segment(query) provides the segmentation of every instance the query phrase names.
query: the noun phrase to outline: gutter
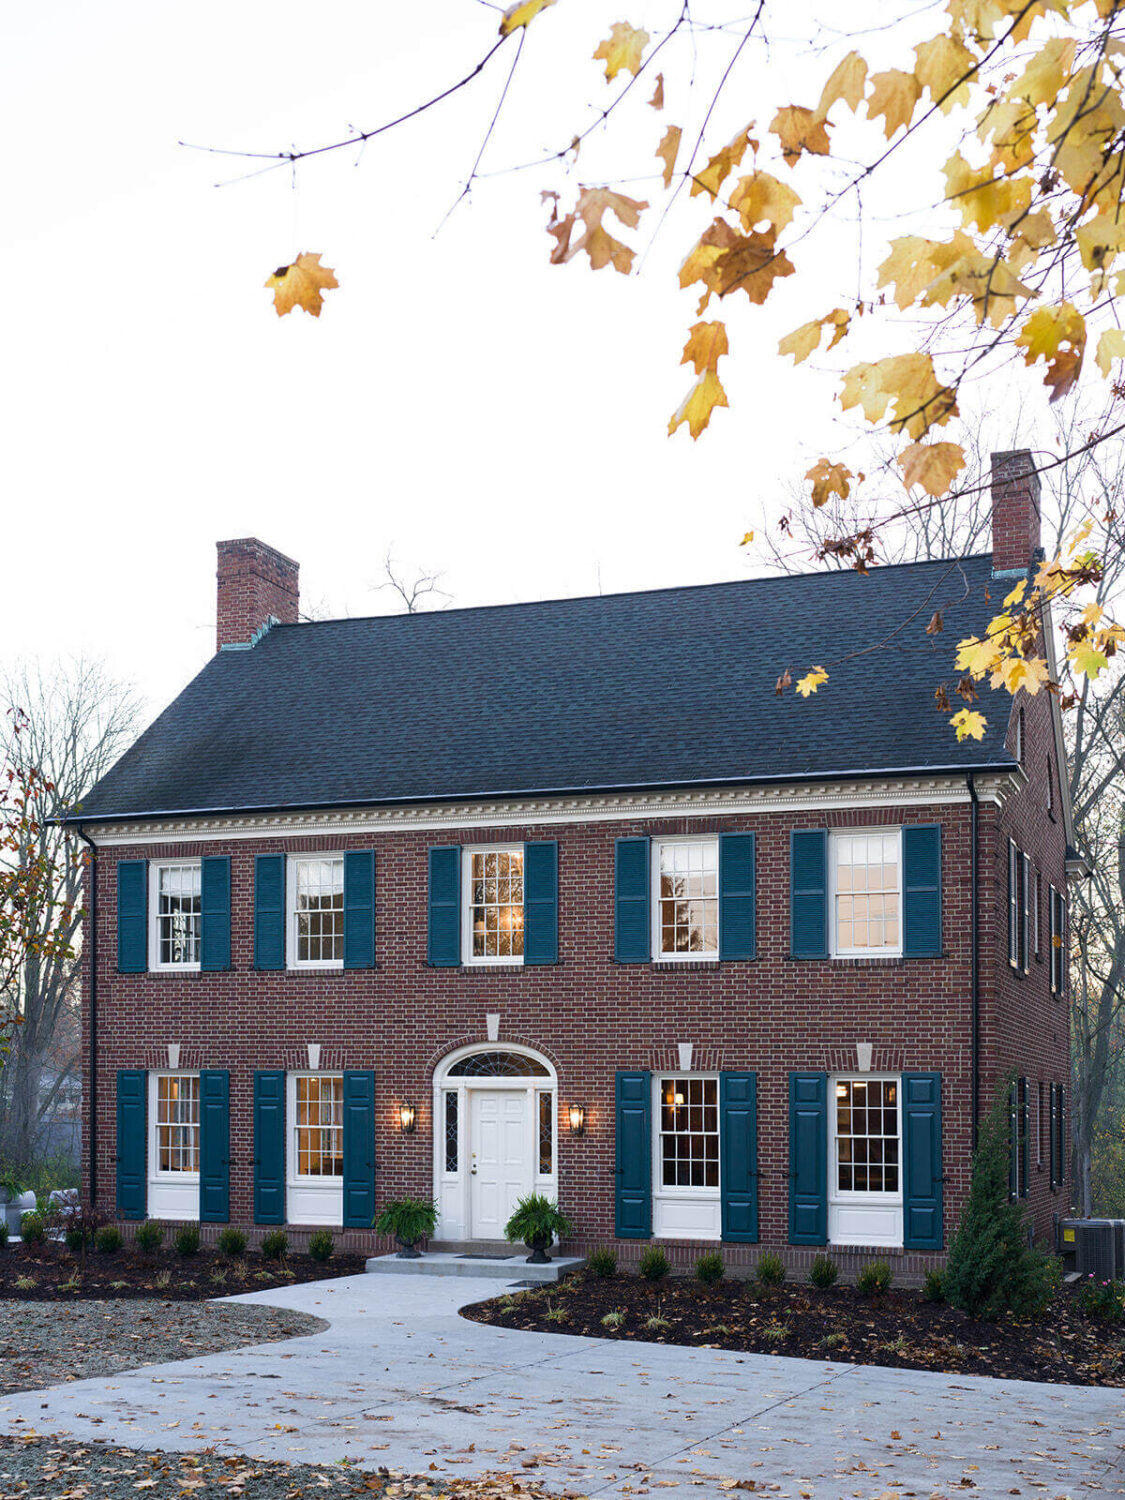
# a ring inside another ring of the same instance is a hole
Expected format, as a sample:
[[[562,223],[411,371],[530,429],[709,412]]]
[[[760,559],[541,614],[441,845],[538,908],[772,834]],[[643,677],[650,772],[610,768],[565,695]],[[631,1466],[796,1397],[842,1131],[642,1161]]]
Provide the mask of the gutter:
[[[980,1078],[979,894],[978,863],[979,804],[973,771],[968,771],[966,779],[970,801],[971,911],[971,1150],[976,1153],[978,1141]]]
[[[89,1122],[88,1135],[89,1183],[89,1201],[92,1211],[97,1206],[97,1123],[98,1081],[97,938],[98,847],[80,825],[75,825],[75,831],[91,851],[90,878],[89,969]]]

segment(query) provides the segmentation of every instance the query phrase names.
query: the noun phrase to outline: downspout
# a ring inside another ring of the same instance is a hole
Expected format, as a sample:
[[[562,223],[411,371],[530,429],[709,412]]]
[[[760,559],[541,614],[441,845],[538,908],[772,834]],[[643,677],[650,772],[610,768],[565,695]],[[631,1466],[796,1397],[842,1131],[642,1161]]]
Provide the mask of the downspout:
[[[98,887],[97,846],[79,826],[75,830],[91,851],[90,876],[89,946],[88,950],[89,974],[89,1112],[88,1116],[89,1202],[92,1209],[97,1207],[97,1172],[98,1166],[97,1145],[98,1063],[97,956],[97,893]]]
[[[980,1024],[978,847],[979,805],[974,774],[970,770],[967,774],[967,785],[971,804],[970,825],[971,937],[971,1141],[973,1153],[977,1150],[978,1138],[980,1076]]]

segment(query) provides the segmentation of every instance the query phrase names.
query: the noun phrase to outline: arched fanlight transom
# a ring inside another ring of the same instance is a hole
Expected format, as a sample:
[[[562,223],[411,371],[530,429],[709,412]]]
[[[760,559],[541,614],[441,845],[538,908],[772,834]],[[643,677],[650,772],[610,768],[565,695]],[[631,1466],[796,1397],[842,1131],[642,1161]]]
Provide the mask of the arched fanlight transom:
[[[456,1061],[448,1070],[448,1077],[550,1077],[549,1069],[538,1059],[521,1053],[502,1050],[486,1050],[472,1053]]]

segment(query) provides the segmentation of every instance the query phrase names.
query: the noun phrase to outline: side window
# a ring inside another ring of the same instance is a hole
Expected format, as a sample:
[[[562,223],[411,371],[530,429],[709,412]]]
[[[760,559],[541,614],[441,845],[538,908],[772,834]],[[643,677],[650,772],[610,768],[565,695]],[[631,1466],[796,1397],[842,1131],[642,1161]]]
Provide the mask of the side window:
[[[719,843],[716,837],[689,839],[652,840],[653,873],[653,956],[659,960],[686,960],[717,959],[719,954],[719,909],[718,886]]]
[[[902,952],[901,919],[902,882],[901,833],[899,829],[864,832],[833,832],[829,843],[832,956],[893,956]]]
[[[321,968],[342,967],[344,940],[344,860],[342,856],[292,856],[288,870],[288,963],[291,968]]]
[[[197,970],[200,964],[201,915],[201,863],[195,860],[162,863],[152,862],[149,867],[150,967],[155,970]]]

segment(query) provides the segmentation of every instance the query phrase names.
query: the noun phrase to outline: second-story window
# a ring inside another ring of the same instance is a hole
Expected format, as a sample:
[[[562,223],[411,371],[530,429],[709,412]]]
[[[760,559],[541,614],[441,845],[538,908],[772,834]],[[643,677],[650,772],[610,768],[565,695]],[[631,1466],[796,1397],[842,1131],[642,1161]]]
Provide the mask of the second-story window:
[[[655,888],[653,905],[654,957],[667,960],[717,959],[719,950],[718,841],[714,837],[702,839],[674,839],[653,841],[653,875]]]
[[[200,960],[201,910],[201,866],[198,860],[170,863],[154,863],[151,867],[150,909],[152,913],[151,966],[158,969],[198,969]]]
[[[833,833],[831,837],[832,951],[835,956],[890,956],[901,952],[901,830]]]
[[[290,966],[295,967],[341,967],[343,962],[344,928],[344,861],[342,856],[295,856],[290,862],[289,876],[290,898]]]
[[[523,846],[466,849],[464,883],[468,905],[464,958],[468,962],[522,963],[524,926]]]

